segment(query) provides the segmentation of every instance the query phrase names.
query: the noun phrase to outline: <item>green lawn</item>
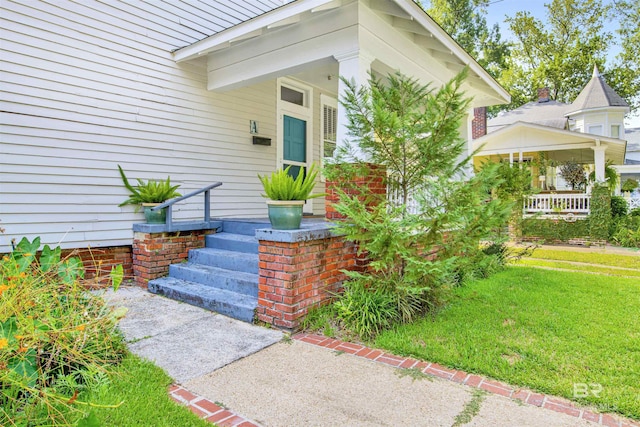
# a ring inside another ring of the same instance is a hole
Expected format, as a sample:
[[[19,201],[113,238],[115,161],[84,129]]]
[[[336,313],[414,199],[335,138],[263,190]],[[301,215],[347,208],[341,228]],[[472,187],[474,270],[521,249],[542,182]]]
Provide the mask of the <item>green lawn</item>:
[[[173,401],[168,394],[168,387],[172,381],[164,371],[150,362],[141,359],[133,355],[128,355],[111,376],[111,382],[88,399],[93,403],[99,405],[116,405],[122,401],[122,405],[115,408],[104,408],[96,407],[91,409],[96,419],[91,422],[86,425],[106,426],[133,427],[143,426],[166,427],[182,426],[189,427],[209,427],[213,425],[200,419],[185,407]],[[80,394],[78,401],[87,400],[87,396]]]
[[[640,283],[638,279],[544,270],[525,267],[512,268],[488,278],[457,289],[452,303],[432,318],[425,319],[384,332],[375,340],[375,345],[400,355],[408,355],[501,380],[513,385],[526,387],[548,394],[563,396],[582,403],[592,405],[603,411],[617,412],[640,420]],[[598,397],[573,398],[574,383],[601,384],[602,390]]]
[[[611,267],[599,265],[583,263],[572,262],[530,258],[523,258],[514,263],[516,265],[535,266],[566,270],[604,274],[612,276],[631,277],[636,277],[640,278],[640,270],[638,269],[623,268],[619,267]]]
[[[552,260],[580,262],[626,268],[632,268],[640,270],[640,255],[631,254],[627,255],[607,253],[588,252],[548,249],[537,248],[533,251],[532,258]]]

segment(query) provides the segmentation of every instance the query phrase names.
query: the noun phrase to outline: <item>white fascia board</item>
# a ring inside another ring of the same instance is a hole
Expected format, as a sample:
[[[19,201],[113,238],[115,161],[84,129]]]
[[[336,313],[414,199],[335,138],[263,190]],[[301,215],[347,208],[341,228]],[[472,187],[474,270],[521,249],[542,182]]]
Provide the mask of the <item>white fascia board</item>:
[[[225,45],[246,35],[263,29],[294,17],[297,15],[332,2],[332,0],[298,0],[232,27],[178,50],[173,53],[175,62],[181,62],[191,60],[202,56],[212,51],[217,50],[220,45]]]
[[[511,96],[503,87],[458,44],[434,21],[412,0],[393,0],[417,22],[425,28],[432,34],[448,49],[474,72],[492,89],[496,92],[498,99],[502,99],[504,104],[511,103]]]
[[[630,107],[618,106],[608,106],[606,107],[600,107],[596,108],[582,109],[574,111],[569,112],[564,115],[566,117],[583,114],[603,112],[622,111],[626,114],[630,111]]]
[[[546,151],[553,147],[554,150],[568,149],[568,147],[575,147],[575,144],[587,144],[590,146],[595,146],[597,140],[601,142],[605,142],[614,146],[619,146],[626,145],[626,141],[599,135],[577,132],[530,123],[522,122],[517,122],[496,131],[483,136],[473,141],[473,145],[476,149],[486,144],[496,137],[508,133],[514,133],[514,139],[516,132],[520,133],[529,129],[542,131],[555,136],[560,136],[569,141],[576,141],[565,144],[547,146]],[[532,147],[531,151],[541,151],[536,147]]]

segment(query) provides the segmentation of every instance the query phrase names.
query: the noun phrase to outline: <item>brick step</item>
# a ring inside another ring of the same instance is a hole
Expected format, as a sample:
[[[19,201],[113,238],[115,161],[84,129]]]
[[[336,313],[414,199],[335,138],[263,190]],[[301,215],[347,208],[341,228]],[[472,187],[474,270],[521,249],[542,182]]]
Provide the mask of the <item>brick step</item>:
[[[252,235],[239,234],[227,232],[222,232],[220,233],[213,234],[206,236],[206,247],[216,249],[239,252],[257,254],[258,252],[258,240]]]
[[[258,293],[258,275],[253,273],[249,273],[224,269],[196,263],[188,262],[190,263],[174,264],[169,267],[169,273],[170,277],[187,281],[199,283],[206,286],[257,297]]]
[[[247,295],[215,288],[202,284],[170,277],[165,277],[149,281],[148,288],[150,292],[168,297],[169,298],[181,301],[250,323],[253,321],[254,311],[257,306],[257,297]]]
[[[189,251],[189,262],[197,264],[202,264],[229,270],[257,274],[258,272],[258,253],[245,253],[212,248],[204,248],[202,249],[194,249]]]

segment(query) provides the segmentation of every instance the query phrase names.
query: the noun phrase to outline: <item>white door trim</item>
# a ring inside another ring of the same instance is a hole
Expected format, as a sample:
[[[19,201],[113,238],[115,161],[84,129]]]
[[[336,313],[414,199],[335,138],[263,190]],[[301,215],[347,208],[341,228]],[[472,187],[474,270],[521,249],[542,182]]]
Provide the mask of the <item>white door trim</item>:
[[[313,161],[313,88],[310,86],[295,80],[287,78],[277,78],[277,99],[276,154],[276,168],[279,169],[283,167],[283,138],[284,134],[283,123],[285,115],[302,120],[306,121],[306,158],[305,167],[310,167]],[[304,101],[302,106],[281,100],[281,87],[284,86],[302,92]],[[303,209],[305,213],[313,213],[313,199],[309,199],[305,204]]]

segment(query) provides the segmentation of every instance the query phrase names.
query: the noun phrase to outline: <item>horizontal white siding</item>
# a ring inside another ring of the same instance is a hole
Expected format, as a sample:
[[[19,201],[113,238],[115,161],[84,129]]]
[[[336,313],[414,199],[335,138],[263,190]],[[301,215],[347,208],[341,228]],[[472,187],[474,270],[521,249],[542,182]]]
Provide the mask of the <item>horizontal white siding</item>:
[[[281,5],[280,1],[153,1],[14,2],[6,0],[0,3],[1,66],[0,125],[0,225],[7,232],[0,236],[0,252],[8,251],[11,238],[42,236],[43,243],[60,244],[64,247],[106,246],[132,243],[132,223],[143,219],[131,206],[117,207],[127,196],[116,167],[120,163],[130,179],[165,179],[168,174],[184,194],[219,180],[225,184],[212,192],[212,215],[217,216],[263,216],[267,213],[256,174],[272,172],[276,163],[275,147],[253,146],[249,132],[249,120],[258,120],[261,135],[276,140],[276,81],[221,94],[206,91],[206,63],[174,64],[171,51]],[[177,219],[202,218],[202,196],[198,196],[187,203],[177,205],[175,215]]]

